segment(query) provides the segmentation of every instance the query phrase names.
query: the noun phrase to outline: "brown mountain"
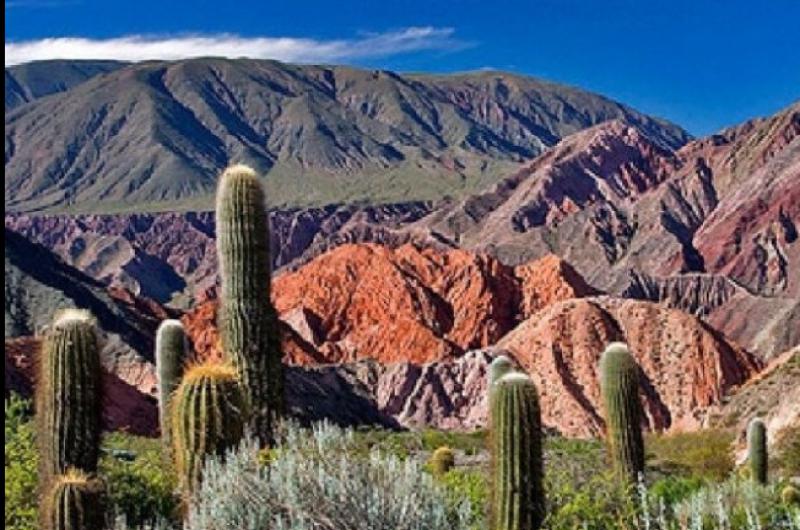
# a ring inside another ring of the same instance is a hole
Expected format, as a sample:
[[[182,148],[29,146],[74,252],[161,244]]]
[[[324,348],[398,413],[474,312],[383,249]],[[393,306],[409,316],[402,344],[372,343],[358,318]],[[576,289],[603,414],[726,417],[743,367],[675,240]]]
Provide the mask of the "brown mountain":
[[[23,104],[14,101],[31,99],[23,88],[5,96],[13,100],[5,121],[5,206],[14,211],[65,210],[91,212],[208,208],[218,172],[232,161],[246,162],[267,173],[266,183],[272,204],[325,204],[357,201],[382,202],[458,195],[491,181],[520,161],[533,157],[571,133],[610,119],[621,119],[646,131],[666,147],[680,147],[689,137],[679,127],[644,115],[609,99],[573,88],[505,73],[486,72],[452,75],[408,75],[343,67],[299,66],[259,60],[195,59],[172,62],[146,62],[109,68],[94,75],[67,82],[44,91],[50,94]],[[6,73],[7,81],[19,80],[21,67]],[[68,70],[62,63],[55,73]]]

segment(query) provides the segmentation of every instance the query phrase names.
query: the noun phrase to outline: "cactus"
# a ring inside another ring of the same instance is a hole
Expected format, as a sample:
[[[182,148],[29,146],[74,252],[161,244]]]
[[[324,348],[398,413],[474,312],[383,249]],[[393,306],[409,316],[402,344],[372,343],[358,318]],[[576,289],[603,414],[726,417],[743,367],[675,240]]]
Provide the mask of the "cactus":
[[[430,462],[431,472],[436,476],[442,476],[444,475],[455,466],[455,454],[449,447],[443,446],[436,449],[431,456]]]
[[[492,385],[505,375],[513,371],[514,370],[514,366],[511,360],[506,355],[499,355],[493,359],[489,367],[489,380],[488,380],[490,391],[491,392]]]
[[[236,371],[231,365],[212,362],[208,362],[189,367],[171,402],[173,453],[177,472],[184,492],[189,496],[197,487],[201,481],[204,462],[207,456],[222,456],[239,442],[244,433],[247,409],[247,402]]]
[[[101,409],[101,365],[98,340],[93,319],[88,312],[72,309],[62,311],[57,314],[53,324],[44,339],[40,358],[38,362],[36,400],[40,462],[40,483],[44,489],[50,479],[65,472],[72,467],[91,473],[96,471],[99,454]]]
[[[496,382],[491,403],[491,451],[492,465],[491,530],[534,530],[541,526],[545,512],[545,500],[543,482],[541,415],[537,390],[532,380],[524,373],[509,373]]]
[[[169,405],[170,399],[180,383],[187,357],[188,343],[185,331],[180,321],[169,319],[163,321],[158,328],[156,338],[156,350],[155,355],[158,374],[158,392],[160,425],[162,442],[168,453],[171,449],[172,443],[170,434],[171,428],[170,422]]]
[[[223,351],[227,358],[237,369],[252,411],[249,426],[263,443],[272,442],[274,418],[281,416],[283,405],[283,379],[280,344],[276,314],[270,298],[270,282],[271,268],[268,221],[263,190],[253,170],[244,166],[232,166],[222,174],[217,194],[216,215],[218,257],[221,277],[221,288],[219,326]]]
[[[783,504],[787,506],[800,506],[800,491],[795,486],[791,485],[786,485],[781,492],[781,499]]]
[[[766,484],[768,479],[768,467],[767,436],[766,427],[763,421],[759,419],[753,419],[748,427],[747,439],[748,443],[748,457],[751,473],[751,479],[761,484]]]
[[[645,453],[641,425],[643,414],[639,397],[639,383],[638,366],[625,344],[613,343],[607,347],[602,356],[600,364],[601,376],[601,388],[607,426],[607,437],[616,472],[631,484],[636,484],[640,476],[644,473]]]
[[[105,487],[102,481],[91,477],[82,471],[71,469],[64,474],[55,478],[48,492],[45,497],[41,511],[41,529],[46,530],[98,530],[105,527],[105,502],[106,498]]]

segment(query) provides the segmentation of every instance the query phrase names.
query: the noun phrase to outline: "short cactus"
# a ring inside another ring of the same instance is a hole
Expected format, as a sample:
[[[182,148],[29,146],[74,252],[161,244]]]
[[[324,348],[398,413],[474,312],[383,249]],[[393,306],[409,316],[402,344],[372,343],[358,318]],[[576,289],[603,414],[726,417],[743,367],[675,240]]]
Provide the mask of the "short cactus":
[[[792,485],[786,485],[781,492],[781,500],[784,505],[789,506],[800,506],[800,490],[796,487]]]
[[[55,477],[48,492],[44,497],[41,511],[41,530],[98,530],[105,527],[105,503],[106,497],[105,486],[101,480],[93,478],[81,471],[70,469],[65,474]]]
[[[436,449],[431,456],[430,463],[431,472],[436,476],[443,476],[455,466],[455,453],[448,447],[444,446]]]
[[[169,403],[172,396],[179,385],[187,359],[188,341],[183,325],[179,320],[168,319],[163,321],[159,326],[156,336],[156,350],[155,354],[158,377],[158,391],[160,426],[163,445],[169,452],[172,447],[171,434],[171,421],[169,411]]]
[[[222,456],[239,442],[244,434],[247,403],[235,369],[227,364],[205,362],[188,368],[182,381],[171,401],[173,452],[177,472],[184,492],[189,496],[200,485],[205,458],[212,455]]]
[[[748,426],[747,440],[748,444],[748,457],[752,480],[761,484],[766,484],[768,480],[768,463],[767,440],[767,434],[766,427],[763,421],[759,419],[753,419]]]
[[[216,207],[217,245],[221,279],[219,326],[223,351],[227,358],[237,369],[252,411],[250,427],[265,444],[271,442],[274,420],[281,415],[283,407],[283,388],[282,357],[276,312],[270,300],[270,284],[271,266],[269,242],[269,226],[262,187],[253,170],[245,166],[233,166],[224,171],[220,179]]]
[[[59,312],[44,339],[38,366],[36,397],[38,437],[40,457],[40,482],[45,489],[49,479],[62,474],[72,467],[91,473],[97,469],[101,431],[101,401],[102,397],[100,352],[94,320],[88,312],[72,309]]]
[[[541,414],[537,390],[532,380],[524,373],[509,373],[496,381],[491,402],[491,437],[492,481],[490,520],[490,530],[534,530],[541,526],[545,513],[545,499],[543,476]]]
[[[631,484],[635,484],[644,473],[645,453],[641,426],[643,414],[639,397],[639,367],[624,343],[612,343],[605,350],[600,361],[601,381],[601,388],[607,426],[607,437],[616,472]]]

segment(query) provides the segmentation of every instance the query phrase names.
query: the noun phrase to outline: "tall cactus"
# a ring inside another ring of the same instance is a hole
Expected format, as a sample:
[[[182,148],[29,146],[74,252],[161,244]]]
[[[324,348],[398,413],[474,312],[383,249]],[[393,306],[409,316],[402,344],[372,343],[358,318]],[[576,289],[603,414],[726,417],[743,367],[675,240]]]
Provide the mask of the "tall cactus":
[[[56,477],[44,499],[40,514],[42,530],[99,530],[105,527],[105,513],[106,495],[105,486],[101,480],[93,478],[81,471],[70,469],[64,474]]]
[[[270,298],[270,284],[271,268],[268,219],[265,207],[265,197],[260,183],[252,169],[240,165],[228,168],[221,176],[217,193],[216,214],[217,244],[221,283],[219,326],[224,353],[237,369],[251,407],[252,415],[250,427],[264,443],[270,442],[273,434],[273,420],[283,412],[283,379],[280,344],[276,314]]]
[[[601,388],[607,426],[607,436],[616,472],[630,483],[635,484],[644,472],[645,454],[641,425],[643,414],[639,394],[639,367],[624,343],[611,343],[604,352],[600,361],[601,381]]]
[[[747,438],[748,444],[748,457],[751,473],[751,479],[761,484],[766,484],[768,480],[768,464],[767,433],[765,423],[760,419],[753,419],[748,426]]]
[[[169,403],[172,396],[179,385],[187,359],[188,341],[183,325],[179,320],[168,319],[163,321],[159,326],[156,337],[156,364],[158,375],[158,390],[160,425],[162,442],[168,453],[172,447],[171,434],[171,422],[169,412]]]
[[[196,489],[201,480],[205,458],[212,455],[221,456],[240,441],[244,433],[247,408],[247,402],[236,371],[231,365],[210,362],[189,367],[171,402],[173,450],[177,472],[184,491],[188,496]]]
[[[534,530],[541,526],[545,513],[545,497],[543,481],[541,414],[537,390],[532,380],[524,373],[509,373],[496,382],[491,401],[491,451],[492,465],[491,530]]]
[[[36,400],[40,465],[40,482],[44,487],[51,478],[66,472],[71,466],[90,473],[96,472],[99,453],[102,388],[101,383],[101,365],[98,340],[94,320],[88,312],[72,309],[59,312],[44,339],[38,366]]]

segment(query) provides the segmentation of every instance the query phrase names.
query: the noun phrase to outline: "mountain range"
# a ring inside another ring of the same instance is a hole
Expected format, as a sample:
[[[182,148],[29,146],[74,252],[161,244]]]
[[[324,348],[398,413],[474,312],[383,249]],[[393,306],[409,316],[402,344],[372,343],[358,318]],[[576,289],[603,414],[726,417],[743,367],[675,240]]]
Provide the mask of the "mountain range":
[[[646,130],[664,146],[677,147],[688,141],[687,133],[675,125],[650,117],[604,97],[574,88],[495,71],[449,75],[411,75],[338,67],[289,65],[272,61],[210,59],[137,63],[59,62],[34,63],[6,69],[5,170],[5,206],[10,211],[136,211],[210,208],[217,173],[232,161],[245,162],[267,174],[266,183],[272,205],[323,205],[335,202],[384,202],[396,200],[434,199],[468,192],[492,181],[517,163],[535,156],[573,132],[614,118]]]
[[[607,341],[629,342],[647,378],[642,387],[649,427],[659,429],[738,424],[753,404],[754,388],[795,382],[800,329],[800,101],[769,117],[759,118],[695,140],[678,127],[579,89],[499,72],[423,75],[247,60],[197,59],[173,62],[38,62],[6,69],[6,340],[16,353],[6,364],[22,373],[35,352],[36,334],[59,306],[91,306],[108,340],[106,367],[145,398],[153,391],[152,336],[157,321],[168,315],[183,318],[198,356],[218,356],[215,324],[217,269],[211,199],[219,170],[232,161],[247,161],[263,173],[270,206],[274,298],[295,393],[288,400],[302,418],[337,416],[343,423],[373,422],[391,426],[480,427],[485,420],[484,377],[490,358],[503,351],[534,377],[542,393],[547,426],[568,435],[591,436],[601,431],[596,380],[597,357]],[[775,395],[770,414],[776,429],[796,421],[785,398]],[[329,396],[337,407],[325,407],[312,397]]]

